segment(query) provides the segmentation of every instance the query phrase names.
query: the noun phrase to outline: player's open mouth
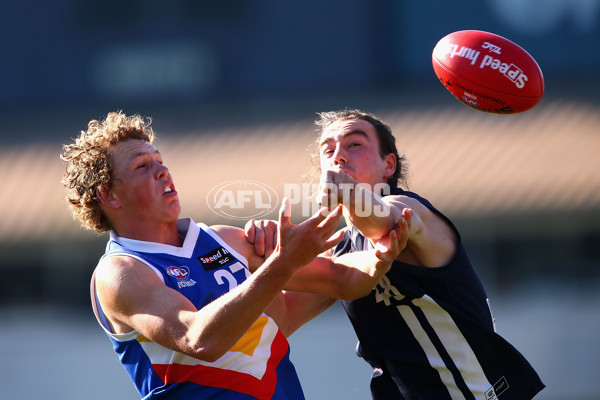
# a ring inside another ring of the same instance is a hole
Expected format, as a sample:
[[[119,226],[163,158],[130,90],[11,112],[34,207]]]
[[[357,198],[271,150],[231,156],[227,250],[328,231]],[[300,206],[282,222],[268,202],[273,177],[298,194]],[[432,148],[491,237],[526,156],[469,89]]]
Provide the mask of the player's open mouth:
[[[177,194],[175,193],[177,193],[174,188],[172,184],[169,184],[164,188],[163,195]]]

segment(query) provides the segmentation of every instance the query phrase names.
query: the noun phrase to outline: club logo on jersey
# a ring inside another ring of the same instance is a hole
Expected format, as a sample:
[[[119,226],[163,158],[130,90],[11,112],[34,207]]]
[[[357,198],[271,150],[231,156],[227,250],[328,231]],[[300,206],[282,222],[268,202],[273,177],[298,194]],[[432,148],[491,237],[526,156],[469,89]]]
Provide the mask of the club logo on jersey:
[[[174,277],[178,279],[186,279],[189,275],[189,271],[188,267],[184,266],[172,266],[168,268],[167,269],[167,274]]]
[[[189,277],[190,274],[188,266],[172,266],[166,269],[166,273],[170,276],[177,278],[177,283],[179,288],[189,287],[195,285],[197,281],[195,281]]]
[[[203,266],[206,271],[209,271],[220,268],[236,260],[225,247],[220,247],[204,255],[198,257],[198,259]]]

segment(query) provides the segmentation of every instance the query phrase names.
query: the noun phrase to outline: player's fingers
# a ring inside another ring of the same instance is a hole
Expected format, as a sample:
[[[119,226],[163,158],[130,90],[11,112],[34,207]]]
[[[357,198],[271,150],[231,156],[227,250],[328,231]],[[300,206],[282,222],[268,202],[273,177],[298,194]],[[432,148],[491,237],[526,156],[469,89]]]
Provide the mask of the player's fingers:
[[[254,225],[254,220],[250,220],[246,222],[244,229],[246,236],[247,240],[250,244],[254,244],[255,240],[255,233],[256,229]]]
[[[265,258],[269,257],[273,252],[277,244],[277,224],[273,221],[267,221],[264,227],[265,237]]]
[[[317,200],[319,205],[328,209],[332,207],[334,203],[333,194],[334,185],[330,182],[321,182],[317,196]]]
[[[345,174],[339,168],[335,168],[326,171],[321,180],[319,186],[318,205],[331,209],[340,202],[340,194],[339,185],[344,181],[343,177]]]
[[[394,259],[397,254],[399,249],[397,238],[396,230],[394,230],[390,232],[390,243],[389,247],[387,251],[392,254],[395,254]]]
[[[408,229],[410,229],[412,221],[412,218],[414,214],[414,212],[412,209],[408,208],[404,208],[402,212],[402,216],[404,219],[406,223]]]
[[[337,205],[331,212],[327,212],[325,208],[321,210],[322,215],[325,215],[325,218],[320,222],[318,226],[326,232],[324,233],[328,236],[332,234],[337,227],[341,219],[342,215],[342,205]]]
[[[395,226],[390,232],[378,241],[375,245],[375,250],[379,251],[380,254],[389,253],[392,249],[392,242],[396,239],[395,230]]]
[[[396,225],[394,229],[395,237],[396,237],[394,241],[395,245],[397,246],[397,250],[398,254],[406,248],[408,240],[410,233],[409,223],[404,217],[400,217],[398,220]]]
[[[289,227],[291,224],[291,205],[288,198],[284,197],[282,201],[282,204],[280,208],[279,215],[279,229],[283,229]]]
[[[326,234],[327,230],[329,230],[331,234],[337,226],[341,218],[342,214],[342,205],[337,205],[332,211],[324,207],[320,209],[303,223],[310,226],[314,229],[319,229]]]
[[[326,246],[325,250],[337,245],[338,244],[343,240],[345,231],[343,229],[336,232],[326,241],[324,245]]]
[[[255,239],[254,243],[255,251],[258,256],[265,256],[265,233],[259,224],[259,226],[255,228]],[[258,223],[260,224],[260,220]]]

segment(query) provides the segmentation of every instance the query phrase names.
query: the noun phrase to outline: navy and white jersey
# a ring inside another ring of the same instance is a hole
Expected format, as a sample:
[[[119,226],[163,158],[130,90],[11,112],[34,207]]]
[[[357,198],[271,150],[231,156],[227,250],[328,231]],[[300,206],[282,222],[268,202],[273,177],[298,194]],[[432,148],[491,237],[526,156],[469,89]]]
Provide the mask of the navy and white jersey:
[[[395,193],[415,198],[445,220],[456,233],[458,240],[456,252],[448,264],[437,268],[427,268],[394,261],[390,270],[367,296],[353,301],[344,301],[343,304],[359,339],[357,353],[375,368],[370,388],[374,399],[405,399],[528,400],[545,387],[537,374],[525,358],[510,344],[495,332],[494,320],[486,293],[470,262],[457,230],[452,223],[425,199],[413,193],[398,189]],[[336,255],[373,248],[372,244],[353,227],[349,227],[343,240],[336,249]]]
[[[163,346],[150,340],[135,330],[122,334],[113,333],[94,291],[96,283],[92,282],[92,301],[97,318],[112,341],[114,349],[143,399],[161,399],[268,400],[303,400],[304,396],[294,367],[289,358],[289,343],[273,319],[264,313],[227,353],[214,362],[203,361]],[[203,224],[196,224],[190,219],[183,219],[178,221],[178,229],[185,238],[183,246],[179,247],[118,237],[112,232],[104,256],[125,255],[137,259],[153,270],[166,286],[179,292],[200,309],[234,288],[250,276],[246,259],[227,244],[211,229]]]

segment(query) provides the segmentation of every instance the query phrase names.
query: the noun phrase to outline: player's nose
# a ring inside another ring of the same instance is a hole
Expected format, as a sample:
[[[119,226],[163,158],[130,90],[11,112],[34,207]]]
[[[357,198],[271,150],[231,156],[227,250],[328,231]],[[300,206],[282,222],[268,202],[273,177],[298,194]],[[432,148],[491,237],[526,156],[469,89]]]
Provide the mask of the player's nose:
[[[338,144],[336,147],[332,158],[333,160],[334,165],[344,164],[347,163],[347,156],[344,151],[341,145]]]

